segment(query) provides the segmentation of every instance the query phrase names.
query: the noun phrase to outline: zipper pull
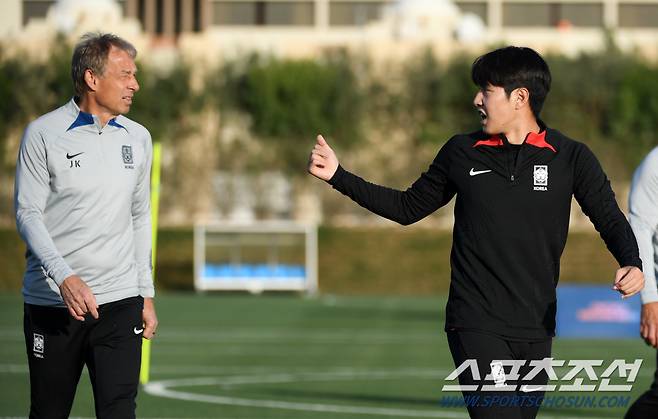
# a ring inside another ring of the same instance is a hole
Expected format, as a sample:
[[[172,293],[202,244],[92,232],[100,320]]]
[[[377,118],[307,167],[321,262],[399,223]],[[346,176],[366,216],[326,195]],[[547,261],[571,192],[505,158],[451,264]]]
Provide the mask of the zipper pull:
[[[511,181],[513,182],[515,179],[514,175],[512,174],[510,178]]]

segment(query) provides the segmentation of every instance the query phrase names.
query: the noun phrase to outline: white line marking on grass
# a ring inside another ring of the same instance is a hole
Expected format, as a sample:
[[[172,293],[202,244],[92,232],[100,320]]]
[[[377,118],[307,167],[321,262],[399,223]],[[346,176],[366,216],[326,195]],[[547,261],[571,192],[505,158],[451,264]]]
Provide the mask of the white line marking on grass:
[[[409,369],[378,371],[360,371],[347,367],[325,372],[309,371],[299,371],[294,373],[276,372],[271,369],[259,367],[249,368],[239,367],[211,368],[215,372],[243,372],[247,370],[264,375],[244,375],[221,377],[205,377],[152,381],[144,386],[144,391],[150,395],[181,400],[248,407],[256,407],[330,413],[409,417],[422,417],[452,419],[468,418],[468,414],[437,409],[433,410],[411,410],[391,408],[378,408],[374,407],[274,401],[199,394],[172,390],[173,387],[190,386],[220,386],[226,389],[234,386],[254,384],[273,384],[306,381],[334,381],[363,379],[382,380],[405,376],[432,378],[442,378],[451,371],[446,370],[416,369]],[[26,364],[0,364],[0,373],[24,373],[28,371]],[[581,416],[544,415],[540,413],[538,419],[610,419],[605,417]],[[181,366],[173,369],[188,370],[197,370],[200,366]],[[0,417],[0,419],[22,419],[25,417]],[[145,419],[187,419],[185,418],[159,418],[154,417]],[[157,367],[151,370],[156,372]]]
[[[224,388],[241,385],[256,384],[274,384],[307,381],[337,381],[349,379],[389,379],[395,377],[412,375],[416,377],[443,378],[448,371],[442,370],[422,370],[407,369],[388,371],[356,371],[344,370],[327,372],[257,375],[222,377],[205,377],[152,381],[144,386],[144,391],[150,395],[180,400],[248,407],[254,407],[324,413],[335,413],[403,417],[418,417],[452,419],[465,419],[469,417],[467,413],[439,409],[427,410],[420,410],[393,408],[382,408],[362,406],[339,405],[320,403],[291,402],[275,400],[255,399],[203,394],[173,390],[174,387],[217,386]],[[539,415],[540,419],[583,419],[583,416],[577,417],[569,416]],[[608,419],[610,418],[586,416],[587,419]]]
[[[144,386],[144,391],[151,395],[182,400],[248,407],[258,407],[311,412],[354,414],[405,417],[422,417],[452,419],[468,418],[468,414],[457,412],[430,410],[425,411],[390,408],[381,408],[362,406],[336,405],[319,403],[288,402],[274,400],[252,399],[202,394],[171,390],[172,387],[187,386],[206,386],[217,385],[225,388],[231,386],[250,384],[264,384],[285,383],[305,381],[332,381],[363,378],[371,379],[388,379],[405,375],[422,376],[433,378],[442,377],[446,374],[445,370],[437,371],[417,370],[379,371],[350,371],[346,370],[320,373],[278,374],[255,376],[210,377],[167,380],[150,382]]]
[[[344,406],[323,404],[286,402],[271,400],[260,400],[198,394],[169,390],[158,383],[150,383],[145,387],[146,392],[152,395],[181,400],[202,402],[227,405],[270,408],[292,410],[309,412],[342,413],[386,416],[407,417],[412,417],[455,418],[469,418],[464,414],[449,412],[442,413],[438,412],[426,412],[396,409],[362,407],[354,406]]]
[[[345,380],[368,379],[384,380],[399,377],[407,376],[433,378],[441,378],[451,372],[450,370],[407,369],[379,371],[361,371],[348,368],[324,372],[298,372],[290,373],[286,372],[272,373],[265,375],[245,375],[222,377],[200,377],[181,379],[163,380],[156,382],[166,387],[195,386],[220,385],[224,387],[236,385],[257,384],[288,383],[294,383],[302,381],[323,381],[340,381]]]

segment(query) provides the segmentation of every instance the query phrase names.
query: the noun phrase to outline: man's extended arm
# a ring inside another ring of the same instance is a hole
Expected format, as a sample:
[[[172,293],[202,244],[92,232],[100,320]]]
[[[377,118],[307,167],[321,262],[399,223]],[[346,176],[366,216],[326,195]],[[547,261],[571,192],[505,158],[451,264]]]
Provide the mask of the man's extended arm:
[[[616,201],[608,179],[595,156],[586,146],[582,145],[576,157],[576,164],[574,170],[575,187],[574,194],[584,212],[590,219],[606,244],[609,250],[616,259],[621,267],[616,273],[614,288],[620,292],[623,297],[629,297],[642,290],[644,282],[642,271],[642,262],[639,257],[637,244],[633,231]]]
[[[451,200],[455,193],[447,178],[448,152],[445,147],[440,151],[428,170],[405,191],[401,191],[385,187],[368,182],[344,169],[339,165],[334,153],[323,138],[319,136],[318,141],[311,155],[309,166],[309,172],[322,179],[327,181],[337,190],[349,197],[363,207],[381,216],[404,225],[411,224],[425,217]],[[327,165],[332,170],[325,170]]]

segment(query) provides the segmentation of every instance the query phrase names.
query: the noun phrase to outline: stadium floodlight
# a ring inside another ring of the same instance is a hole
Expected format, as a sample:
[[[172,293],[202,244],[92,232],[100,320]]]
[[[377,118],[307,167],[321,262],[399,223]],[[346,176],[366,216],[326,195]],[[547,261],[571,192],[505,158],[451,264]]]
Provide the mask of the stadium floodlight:
[[[317,226],[292,222],[260,222],[245,224],[217,224],[209,225],[199,224],[194,227],[194,283],[196,291],[237,291],[242,290],[254,293],[260,293],[264,291],[303,291],[314,295],[318,290],[317,271]]]

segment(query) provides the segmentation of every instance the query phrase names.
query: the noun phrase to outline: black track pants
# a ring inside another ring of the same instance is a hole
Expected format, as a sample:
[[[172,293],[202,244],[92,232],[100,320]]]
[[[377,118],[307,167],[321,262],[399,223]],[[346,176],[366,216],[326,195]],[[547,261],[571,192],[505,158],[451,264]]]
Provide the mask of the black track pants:
[[[89,314],[84,321],[77,321],[70,316],[68,309],[24,304],[24,329],[30,377],[31,398],[30,419],[46,418],[51,419],[68,418],[83,366],[87,365],[93,389],[97,418],[128,419],[135,418],[136,399],[141,359],[143,297],[133,297],[99,306],[99,319],[95,320]]]
[[[625,416],[625,419],[652,419],[658,416],[658,351],[657,353],[657,366],[654,375],[654,380],[649,390],[642,394],[631,406]]]
[[[468,370],[459,375],[459,382],[461,386],[470,385],[494,384],[490,381],[485,383],[484,379],[486,375],[492,372],[492,361],[499,360],[527,360],[524,367],[519,370],[519,375],[521,379],[533,368],[529,366],[529,360],[539,360],[550,357],[552,340],[533,342],[510,341],[494,335],[471,331],[448,331],[447,335],[450,349],[456,368],[460,366],[466,360],[473,359],[477,361],[481,381],[475,381]],[[493,391],[482,391],[480,386],[477,391],[463,391],[467,409],[472,419],[535,419],[540,405],[536,401],[543,398],[544,391],[525,392],[520,390],[522,385],[526,385],[530,388],[545,385],[548,381],[548,377],[544,370],[531,380],[507,380],[506,384],[519,386],[516,391],[497,392]],[[511,368],[507,366],[506,371]]]

